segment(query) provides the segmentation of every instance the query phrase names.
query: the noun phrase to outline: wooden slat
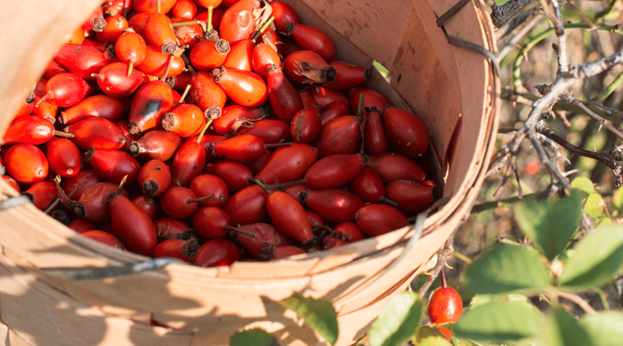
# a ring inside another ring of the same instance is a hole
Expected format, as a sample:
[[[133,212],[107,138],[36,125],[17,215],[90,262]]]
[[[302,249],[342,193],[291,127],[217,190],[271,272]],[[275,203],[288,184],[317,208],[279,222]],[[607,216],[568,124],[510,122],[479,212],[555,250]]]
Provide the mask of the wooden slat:
[[[10,122],[36,81],[40,77],[59,46],[65,41],[65,37],[76,29],[81,23],[85,21],[97,6],[101,4],[101,0],[66,0],[44,1],[21,1],[3,1],[0,13],[0,23],[2,23],[2,35],[0,35],[0,75],[2,79],[0,86],[0,136],[4,133]]]
[[[444,32],[435,24],[435,15],[428,2],[424,2],[411,12],[409,24],[406,29],[390,69],[391,85],[406,99],[413,110],[423,121],[428,129],[431,143],[444,168],[446,153],[454,130],[461,115],[462,102],[461,91],[459,87],[457,69],[455,64],[451,46],[447,43]],[[452,191],[445,190],[446,196],[452,195]]]
[[[17,267],[4,257],[0,256],[0,314],[2,321],[12,329],[31,346],[100,345],[143,345],[147,346],[164,345],[190,345],[193,335],[187,332],[172,331],[161,327],[151,327],[147,324],[137,323],[127,319],[106,315],[101,311],[77,301],[44,284],[31,273]]]
[[[303,10],[303,3],[307,5],[313,12],[321,17],[328,23],[340,34],[352,42],[368,55],[373,57],[385,66],[390,66],[400,43],[401,37],[408,22],[410,13],[414,5],[414,1],[394,0],[368,0],[364,1],[346,0],[307,1],[293,0],[286,0],[286,2],[295,8],[301,17],[302,22],[309,22],[306,17],[311,12]]]

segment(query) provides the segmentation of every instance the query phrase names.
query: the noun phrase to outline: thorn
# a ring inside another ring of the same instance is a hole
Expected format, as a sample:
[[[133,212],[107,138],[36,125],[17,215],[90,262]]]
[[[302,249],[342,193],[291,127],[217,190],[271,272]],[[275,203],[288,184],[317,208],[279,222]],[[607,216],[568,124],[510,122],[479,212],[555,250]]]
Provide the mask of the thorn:
[[[600,132],[603,126],[603,124],[600,124],[598,131],[598,134]]]

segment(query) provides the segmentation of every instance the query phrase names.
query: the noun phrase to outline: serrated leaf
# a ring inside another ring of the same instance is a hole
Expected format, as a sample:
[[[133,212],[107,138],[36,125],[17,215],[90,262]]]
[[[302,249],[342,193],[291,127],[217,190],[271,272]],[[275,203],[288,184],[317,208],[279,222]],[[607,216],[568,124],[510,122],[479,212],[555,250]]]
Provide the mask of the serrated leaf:
[[[247,346],[251,345],[258,346],[277,346],[279,345],[274,337],[270,334],[260,328],[256,328],[248,330],[240,331],[231,336],[229,346]]]
[[[375,321],[369,333],[369,341],[372,346],[397,346],[401,345],[409,339],[416,331],[423,315],[424,304],[418,294],[406,291],[395,297],[383,307],[378,317]]]
[[[622,210],[623,208],[623,188],[618,188],[614,194],[612,200],[612,205],[613,209],[618,210]]]
[[[338,330],[337,314],[333,306],[330,301],[323,299],[305,298],[295,293],[293,296],[279,302],[286,308],[295,311],[300,318],[304,319],[305,323],[315,330],[328,342],[333,346],[337,340],[339,329]]]
[[[543,318],[537,310],[531,305],[520,302],[492,302],[487,304],[472,307],[454,324],[454,332],[458,337],[476,340],[499,342],[512,341],[516,341],[537,335],[539,332]]]
[[[605,311],[594,314],[585,315],[579,322],[589,335],[591,341],[590,345],[609,346],[620,346],[623,342],[623,312],[617,311]]]
[[[550,260],[554,258],[566,248],[571,238],[578,228],[581,218],[582,209],[581,204],[582,197],[579,191],[573,190],[570,196],[559,200],[553,200],[536,203],[532,201],[519,204],[514,207],[517,220],[523,233],[531,239],[536,247]]]
[[[415,336],[415,340],[416,342],[420,342],[423,340],[427,338],[434,337],[440,337],[445,338],[445,336],[441,331],[436,328],[435,328],[428,326],[423,326],[418,329],[416,334]]]
[[[542,262],[540,257],[536,250],[522,246],[507,244],[499,244],[485,252],[465,269],[464,282],[470,292],[477,294],[498,294],[523,293],[529,295],[550,286],[550,280],[548,270]]]
[[[548,346],[577,346],[598,345],[591,343],[588,334],[573,317],[563,310],[556,309],[548,316],[547,321],[543,329],[544,340]]]
[[[430,337],[423,340],[423,341],[418,344],[418,346],[452,346],[452,344],[444,337]]]
[[[589,195],[595,192],[594,188],[593,183],[590,179],[582,177],[578,177],[573,180],[571,184],[572,188],[579,190]]]
[[[558,280],[559,286],[574,288],[585,288],[596,287],[610,280],[621,271],[623,264],[623,225],[611,224],[605,224],[597,228],[594,232],[587,235],[574,247],[574,252],[564,264],[564,268]]]
[[[600,218],[604,216],[603,209],[603,200],[602,196],[596,193],[592,193],[594,194],[589,195],[584,206],[583,211],[587,214],[595,218]]]

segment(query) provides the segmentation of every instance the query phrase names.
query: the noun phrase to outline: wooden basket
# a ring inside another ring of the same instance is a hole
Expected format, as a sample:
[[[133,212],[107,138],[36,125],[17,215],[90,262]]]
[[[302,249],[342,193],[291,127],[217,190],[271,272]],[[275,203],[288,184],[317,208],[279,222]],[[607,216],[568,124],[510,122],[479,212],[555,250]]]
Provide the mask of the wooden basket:
[[[449,37],[457,38],[496,53],[497,49],[490,20],[481,1],[460,1],[464,6],[438,27],[436,20],[456,4],[457,0],[361,0],[353,3],[347,0],[286,0],[299,12],[302,22],[322,29],[334,39],[338,52],[336,58],[366,67],[375,59],[390,70],[390,84],[377,71],[368,84],[388,96],[394,105],[415,111],[425,122],[431,136],[432,149],[427,160],[435,164],[436,180],[444,183],[445,205],[425,220],[421,239],[405,252],[405,245],[414,232],[413,226],[332,250],[265,263],[236,263],[230,267],[205,269],[183,264],[171,264],[161,269],[96,280],[70,280],[59,278],[59,268],[113,267],[147,261],[146,257],[119,251],[78,235],[28,204],[0,211],[0,320],[9,327],[6,338],[11,344],[54,345],[227,345],[231,334],[243,328],[262,327],[278,336],[281,345],[317,345],[320,338],[290,311],[286,311],[276,302],[295,293],[332,300],[338,312],[340,329],[338,345],[350,345],[365,333],[383,305],[394,295],[404,290],[420,268],[444,243],[468,214],[481,186],[494,144],[499,112],[499,80],[492,63],[483,55],[449,44]],[[5,82],[0,85],[0,134],[6,130],[11,118],[67,34],[86,19],[101,0],[65,0],[47,1],[21,0],[5,2],[0,17],[4,29],[0,32],[0,74]],[[16,193],[0,180],[0,201]],[[175,329],[149,326],[150,317]]]

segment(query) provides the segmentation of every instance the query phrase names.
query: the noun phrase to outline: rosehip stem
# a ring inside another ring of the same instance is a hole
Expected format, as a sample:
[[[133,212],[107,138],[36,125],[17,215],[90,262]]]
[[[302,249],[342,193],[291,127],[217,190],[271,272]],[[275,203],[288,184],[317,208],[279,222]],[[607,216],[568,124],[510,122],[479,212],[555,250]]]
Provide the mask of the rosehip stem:
[[[266,186],[267,189],[275,189],[279,188],[292,186],[302,184],[306,184],[307,182],[306,178],[298,180],[287,182]]]
[[[43,103],[47,101],[52,95],[51,93],[48,93],[42,97],[35,105],[37,108]]]
[[[73,138],[74,136],[73,134],[61,131],[55,130],[54,132],[54,136],[65,138]]]
[[[212,194],[204,197],[193,199],[188,199],[186,202],[187,205],[191,205],[190,204],[204,201],[208,200],[216,196],[215,195],[213,192]]]
[[[380,199],[380,201],[384,203],[394,207],[397,208],[400,206],[395,202],[383,196]]]
[[[134,57],[131,57],[129,61],[129,66],[127,75],[128,77],[131,76],[133,69],[134,63],[134,59],[135,61]]]
[[[174,108],[178,106],[183,102],[185,98],[188,94],[189,91],[191,87],[190,83],[189,85],[188,83],[180,99],[177,104],[172,108]]]
[[[189,25],[195,25],[199,24],[199,21],[187,21],[185,22],[181,22],[171,23],[172,27],[186,26]]]
[[[259,39],[264,31],[265,31],[274,20],[274,16],[271,16],[268,21],[264,24],[258,32],[254,34],[253,38],[250,40],[253,41],[255,43],[257,39]]]
[[[361,118],[363,109],[364,97],[364,93],[360,93],[359,103],[358,106],[357,117],[360,118]]]
[[[49,214],[59,203],[60,202],[60,198],[57,198],[44,212],[45,214]]]
[[[212,25],[213,7],[211,6],[209,7],[208,8],[208,13],[207,28],[207,32],[211,32],[213,29]]]
[[[188,70],[191,74],[192,75],[196,74],[196,71],[192,65],[189,59],[186,55],[182,54],[181,56],[185,63],[185,65],[188,69]]]
[[[278,148],[278,147],[289,146],[293,144],[292,142],[284,142],[286,143],[281,143],[265,144],[265,149]]]
[[[97,79],[101,81],[103,81],[105,78],[104,74],[100,73],[93,73],[92,72],[91,77]]]
[[[205,133],[211,124],[212,124],[213,120],[214,119],[209,119],[206,124],[201,131],[200,135],[198,136],[197,143],[201,144],[201,141]]]
[[[257,236],[256,234],[244,231],[238,228],[233,227],[228,225],[226,225],[222,227],[225,230],[245,235],[252,238],[257,238]]]
[[[161,13],[161,2],[162,1],[158,0],[157,1],[156,13]]]
[[[266,192],[270,195],[273,192],[269,190],[265,184],[258,179],[256,178],[255,178],[252,180]]]
[[[441,282],[442,288],[446,288],[447,287],[447,283],[445,273],[445,267],[442,267],[441,272]]]
[[[159,80],[163,81],[166,79],[171,67],[173,58],[174,56],[172,53],[169,57],[167,64],[164,70],[162,75]]]

